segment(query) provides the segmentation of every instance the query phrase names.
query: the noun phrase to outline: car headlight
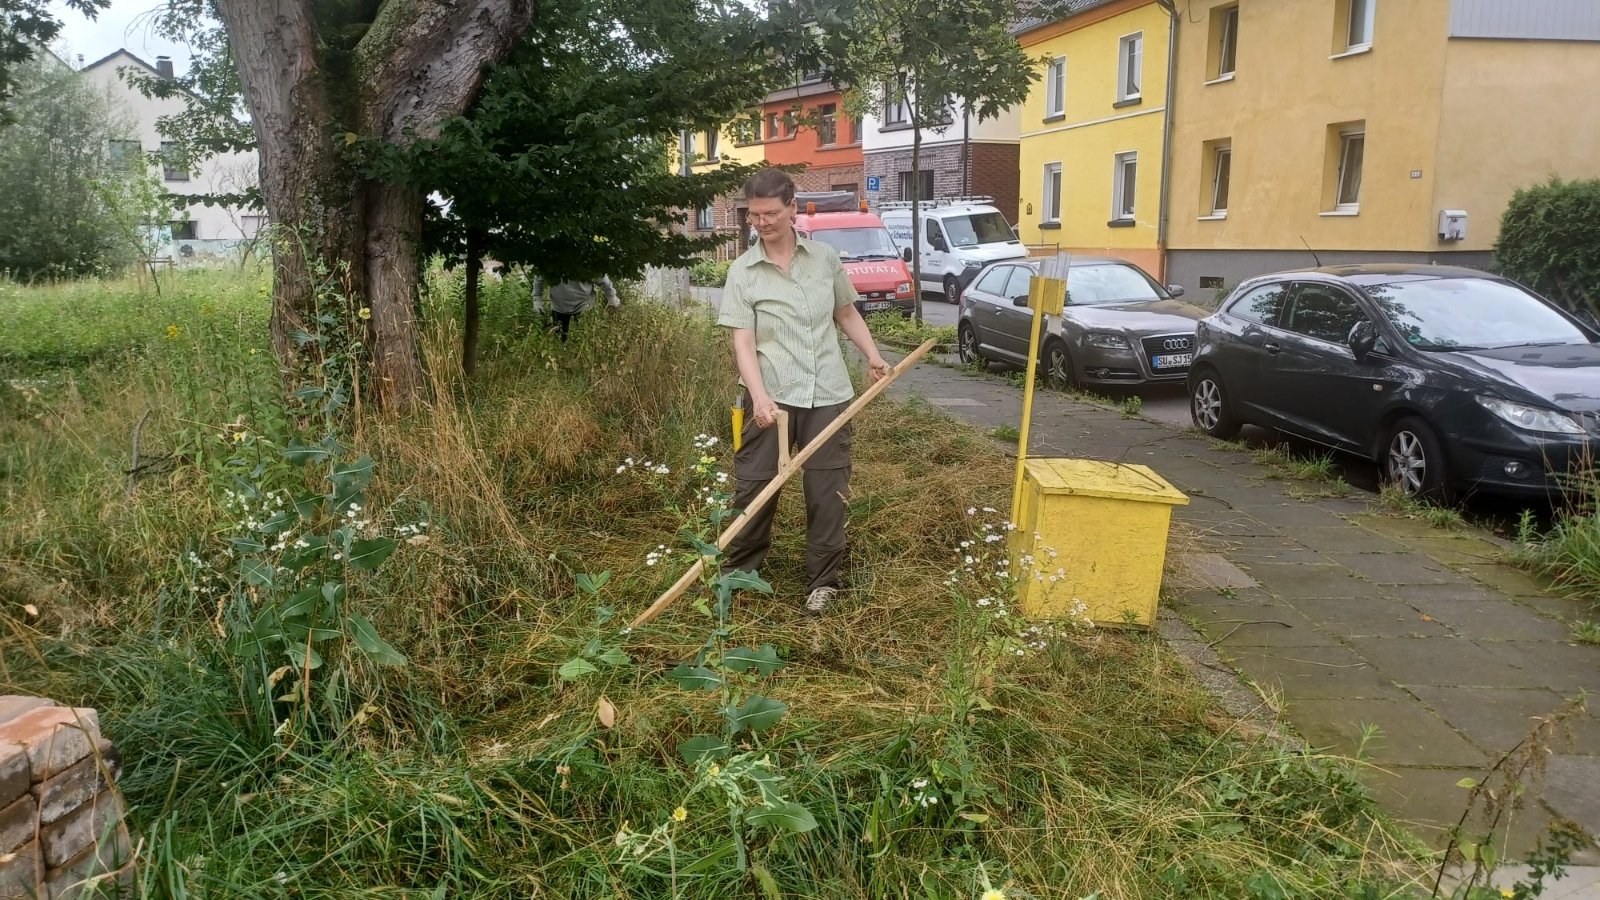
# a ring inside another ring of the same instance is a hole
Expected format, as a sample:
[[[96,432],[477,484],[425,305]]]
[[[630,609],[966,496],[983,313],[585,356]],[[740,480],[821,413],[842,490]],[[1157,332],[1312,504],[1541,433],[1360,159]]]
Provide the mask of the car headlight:
[[[1130,348],[1128,341],[1123,337],[1118,335],[1091,332],[1086,334],[1084,340],[1090,346],[1102,349],[1117,350],[1126,350]]]
[[[981,261],[967,260],[962,264],[967,268],[977,268],[981,267],[985,264]]]
[[[1476,400],[1483,407],[1510,424],[1524,430],[1539,432],[1580,435],[1584,433],[1582,426],[1570,416],[1559,411],[1536,407],[1486,396],[1477,396]]]
[[[912,293],[912,286],[909,281],[900,283],[896,287],[896,292],[899,294],[908,294]]]

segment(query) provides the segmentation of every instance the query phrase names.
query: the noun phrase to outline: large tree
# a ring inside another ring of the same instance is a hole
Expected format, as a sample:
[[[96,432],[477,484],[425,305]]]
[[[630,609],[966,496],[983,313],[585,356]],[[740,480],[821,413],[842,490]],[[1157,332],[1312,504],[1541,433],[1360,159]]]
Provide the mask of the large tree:
[[[1043,16],[1062,14],[1067,0],[885,0],[796,0],[806,7],[809,19],[816,23],[821,55],[831,63],[836,80],[854,85],[851,104],[857,114],[904,102],[913,132],[912,170],[920,173],[923,129],[943,130],[959,116],[975,114],[981,123],[1024,101],[1038,74],[1010,31],[1024,15]],[[920,261],[921,241],[920,206],[913,205],[913,261],[917,319],[921,319]]]

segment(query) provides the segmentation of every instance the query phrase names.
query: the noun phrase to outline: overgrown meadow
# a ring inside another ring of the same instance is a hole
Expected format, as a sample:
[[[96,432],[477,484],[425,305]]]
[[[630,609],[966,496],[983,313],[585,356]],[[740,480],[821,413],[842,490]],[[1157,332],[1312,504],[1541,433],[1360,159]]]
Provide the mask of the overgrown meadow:
[[[640,302],[583,317],[563,347],[522,307],[526,289],[511,280],[487,288],[483,362],[471,386],[457,376],[459,283],[435,272],[423,304],[433,402],[401,418],[362,408],[362,310],[344,301],[336,273],[322,273],[323,315],[300,336],[312,363],[281,374],[267,344],[267,274],[180,272],[161,287],[89,282],[25,289],[0,283],[0,688],[99,708],[104,730],[124,753],[141,897],[1054,898],[1397,897],[1409,870],[1405,838],[1378,817],[1345,763],[1286,750],[1222,715],[1157,638],[1069,623],[1027,624],[1012,613],[1000,553],[1011,466],[990,440],[925,406],[882,399],[858,421],[848,592],[821,620],[801,616],[803,511],[794,485],[781,508],[766,580],[707,578],[657,620],[634,630],[627,623],[692,563],[726,517],[730,368],[725,343],[707,317]]]

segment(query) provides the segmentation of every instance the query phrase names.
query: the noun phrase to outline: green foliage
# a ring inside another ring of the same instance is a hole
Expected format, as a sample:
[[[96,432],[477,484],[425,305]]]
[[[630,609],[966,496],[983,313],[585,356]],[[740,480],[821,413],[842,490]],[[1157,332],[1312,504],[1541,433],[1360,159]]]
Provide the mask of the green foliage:
[[[731,262],[705,258],[694,260],[690,267],[690,279],[692,284],[699,286],[706,286],[723,287],[725,283]]]
[[[139,178],[138,165],[118,165],[110,159],[111,141],[126,135],[126,127],[106,96],[97,93],[82,77],[51,55],[21,63],[11,72],[21,93],[4,107],[15,122],[0,127],[0,274],[26,281],[109,273],[135,256],[107,209],[106,196],[119,194]]]
[[[914,348],[929,339],[936,340],[936,352],[949,352],[956,344],[956,325],[935,326],[904,316],[897,312],[886,312],[867,315],[867,324],[876,338],[892,345],[907,349]]]
[[[1547,183],[1517,190],[1503,214],[1495,254],[1500,271],[1600,326],[1600,179],[1565,181],[1554,177]]]
[[[1530,514],[1519,522],[1517,532],[1517,558],[1526,567],[1548,576],[1575,596],[1590,603],[1592,610],[1600,611],[1600,473],[1591,472],[1574,478],[1570,505],[1557,511],[1554,523],[1544,534],[1539,534]],[[1587,633],[1592,640],[1597,634],[1590,629]]]
[[[19,85],[16,71],[37,59],[42,49],[48,47],[59,33],[62,24],[50,9],[51,4],[45,0],[0,0],[0,130],[13,121],[12,103],[18,93],[29,91],[25,85]],[[110,4],[110,0],[65,0],[64,6],[92,19]]]

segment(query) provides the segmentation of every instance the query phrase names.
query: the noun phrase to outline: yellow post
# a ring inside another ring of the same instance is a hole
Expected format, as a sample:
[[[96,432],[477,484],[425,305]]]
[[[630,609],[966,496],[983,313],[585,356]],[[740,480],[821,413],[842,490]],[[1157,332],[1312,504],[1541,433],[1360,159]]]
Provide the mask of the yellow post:
[[[1045,315],[1059,315],[1063,312],[1066,288],[1068,257],[1064,252],[1059,254],[1044,264],[1040,275],[1033,278],[1030,284],[1029,302],[1032,318],[1022,411],[1010,518],[1014,522],[1018,521],[1031,421],[1031,410],[1035,389],[1036,371],[1042,325]]]

